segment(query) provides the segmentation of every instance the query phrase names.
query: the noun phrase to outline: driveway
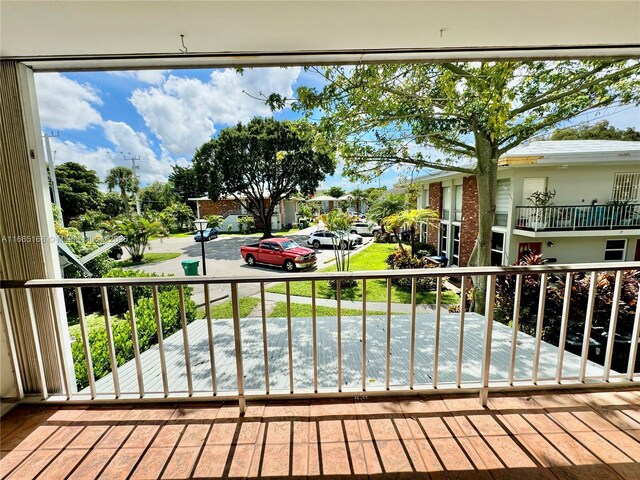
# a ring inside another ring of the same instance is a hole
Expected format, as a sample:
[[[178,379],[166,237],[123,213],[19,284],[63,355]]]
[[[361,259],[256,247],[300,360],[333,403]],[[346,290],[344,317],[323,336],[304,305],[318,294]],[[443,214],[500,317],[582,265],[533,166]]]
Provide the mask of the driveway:
[[[281,268],[268,266],[248,267],[240,255],[240,247],[247,244],[259,242],[260,236],[223,235],[216,239],[205,243],[205,255],[207,262],[207,276],[237,276],[254,275],[258,277],[269,274],[286,272]],[[172,237],[150,241],[149,253],[180,252],[180,256],[171,260],[133,267],[149,273],[156,273],[162,275],[185,276],[180,262],[186,259],[196,259],[201,261],[201,244],[194,241],[192,237],[185,238]],[[319,269],[330,263],[334,256],[332,248],[324,247],[316,251]],[[227,285],[211,285],[210,290],[212,300],[228,296],[231,288]],[[259,283],[254,284],[240,284],[239,289],[240,296],[250,296],[259,292]],[[308,237],[307,230],[315,232],[315,227],[302,231],[303,235],[298,233],[288,236],[297,241],[300,245],[307,246],[306,241]],[[194,291],[194,299],[199,306],[204,303],[203,287],[196,287]],[[364,237],[364,246],[372,241],[373,237]],[[356,252],[363,247],[357,247]],[[203,270],[200,264],[200,272]]]

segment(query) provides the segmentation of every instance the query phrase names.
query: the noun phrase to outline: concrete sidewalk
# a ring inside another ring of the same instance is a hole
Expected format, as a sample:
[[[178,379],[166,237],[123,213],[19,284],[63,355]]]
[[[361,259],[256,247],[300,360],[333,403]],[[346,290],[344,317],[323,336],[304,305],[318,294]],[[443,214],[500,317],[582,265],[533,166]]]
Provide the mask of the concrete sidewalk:
[[[392,313],[411,313],[411,304],[405,304],[391,303],[391,309]],[[265,292],[265,300],[272,302],[286,302],[286,295],[274,293]],[[367,310],[383,311],[386,312],[387,306],[386,302],[371,302],[367,301]],[[362,301],[341,300],[341,305],[343,308],[356,309],[362,309]],[[337,308],[337,301],[333,299],[316,298],[316,305]],[[435,312],[435,305],[427,304],[418,304],[415,310],[419,313],[431,313]],[[296,296],[290,295],[291,303],[304,304],[311,304],[311,297]],[[260,294],[257,294],[252,296],[260,299]],[[442,307],[443,312],[447,312],[446,307]]]

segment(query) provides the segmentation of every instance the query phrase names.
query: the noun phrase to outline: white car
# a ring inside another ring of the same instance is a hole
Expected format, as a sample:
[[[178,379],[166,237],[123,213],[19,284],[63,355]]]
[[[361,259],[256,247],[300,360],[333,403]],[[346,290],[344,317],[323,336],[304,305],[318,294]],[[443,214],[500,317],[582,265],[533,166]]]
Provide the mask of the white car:
[[[374,223],[363,221],[365,222],[356,222],[351,225],[350,229],[350,233],[354,234],[358,234],[375,235],[383,231],[380,226]]]
[[[342,237],[342,241],[349,243],[348,247],[351,248],[362,244],[363,240],[362,236],[355,234],[344,232],[339,233],[328,231],[318,231],[310,234],[307,243],[317,250],[322,246],[334,246],[334,241],[337,245],[339,240],[336,237]]]

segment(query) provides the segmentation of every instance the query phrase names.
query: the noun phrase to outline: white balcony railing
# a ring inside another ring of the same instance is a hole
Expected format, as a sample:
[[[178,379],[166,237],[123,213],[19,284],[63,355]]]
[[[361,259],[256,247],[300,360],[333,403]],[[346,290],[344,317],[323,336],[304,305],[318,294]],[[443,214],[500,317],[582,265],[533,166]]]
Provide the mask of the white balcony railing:
[[[538,231],[601,230],[624,229],[640,229],[640,204],[621,204],[619,205],[571,205],[540,207],[522,206],[516,206],[516,224],[515,228],[523,230]]]
[[[0,284],[0,298],[14,356],[17,341],[7,306],[7,297],[24,294],[30,314],[38,386],[30,396],[52,401],[128,401],[200,398],[238,400],[243,411],[246,399],[285,398],[353,395],[404,395],[417,392],[474,390],[485,404],[490,389],[555,388],[562,386],[620,386],[634,382],[640,327],[640,307],[628,318],[630,304],[621,304],[621,291],[629,270],[640,269],[640,262],[624,263],[407,270],[335,273],[307,273],[233,277],[181,277],[80,279],[5,281]],[[87,388],[79,393],[61,360],[65,349],[61,326],[54,326],[55,338],[44,338],[34,318],[34,291],[46,290],[52,298],[59,289],[73,289],[76,296],[81,337],[89,383]],[[104,379],[94,378],[82,289],[97,289],[102,297],[111,371]],[[200,326],[188,325],[185,315],[186,286],[204,286],[205,305],[209,305],[211,285],[230,285],[232,314],[229,320],[213,320],[208,308]],[[120,367],[112,333],[108,290],[124,286],[128,302],[133,359]],[[155,314],[157,345],[141,354],[136,325],[134,287],[151,287]],[[174,286],[179,292],[181,330],[170,338],[163,338],[158,291]],[[287,318],[268,320],[265,309],[265,285],[270,282],[286,283]],[[48,389],[40,342],[55,342],[62,381],[61,391],[52,392]],[[606,328],[599,361],[592,361],[593,319],[602,294],[610,295]],[[311,318],[291,317],[291,284],[304,281],[311,283]],[[251,319],[241,317],[239,285],[258,283],[262,308],[259,318]],[[549,343],[546,305],[552,282],[563,282],[556,342]],[[335,280],[337,316],[320,318],[316,313],[318,283]],[[343,315],[342,281],[357,279],[362,289],[362,315]],[[469,313],[465,294],[474,280],[485,277],[487,282],[485,315]],[[409,278],[411,302],[404,313],[395,313],[392,301],[392,279]],[[375,280],[386,285],[386,312],[369,312],[366,286]],[[619,354],[618,315],[624,307],[626,328],[631,330],[622,368],[612,369],[615,348]],[[585,316],[572,319],[572,288],[579,279],[588,283]],[[434,279],[435,302],[428,314],[418,303],[417,281],[426,277]],[[462,291],[459,307],[443,310],[443,286],[446,278],[460,283]],[[521,302],[534,295],[536,308],[526,307],[535,317],[530,333],[521,332]],[[513,298],[513,309],[502,323],[495,322],[497,286],[499,296]],[[597,280],[602,272],[609,272],[615,279],[606,292]],[[183,383],[177,386],[172,378],[179,363]],[[631,284],[637,301],[637,277],[632,276]],[[540,283],[532,293],[532,278]],[[199,351],[193,349],[197,342],[205,346]]]

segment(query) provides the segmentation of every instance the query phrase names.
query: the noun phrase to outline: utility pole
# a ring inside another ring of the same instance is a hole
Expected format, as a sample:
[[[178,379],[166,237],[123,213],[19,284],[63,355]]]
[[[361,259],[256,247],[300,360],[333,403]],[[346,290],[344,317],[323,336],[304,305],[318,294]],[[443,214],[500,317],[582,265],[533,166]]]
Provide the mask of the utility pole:
[[[53,196],[54,204],[58,206],[61,210],[61,205],[57,183],[54,160],[51,149],[50,142],[50,137],[59,137],[59,134],[54,135],[45,133],[44,132],[43,137],[45,140],[45,144],[47,153],[48,161],[48,170],[53,192]],[[64,220],[61,214],[61,226],[64,227]]]
[[[138,180],[138,176],[137,172],[139,171],[139,165],[136,164],[136,162],[140,161],[140,156],[132,156],[128,158],[123,154],[124,161],[131,161],[131,168],[134,180]],[[141,210],[138,191],[136,190],[134,193],[136,204],[136,211],[139,216],[141,214]]]

